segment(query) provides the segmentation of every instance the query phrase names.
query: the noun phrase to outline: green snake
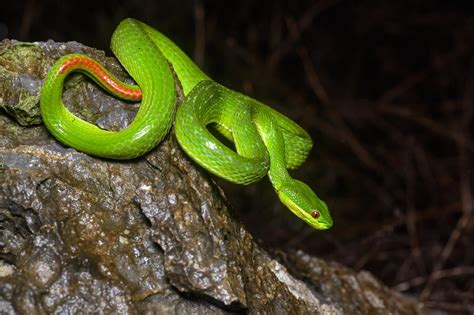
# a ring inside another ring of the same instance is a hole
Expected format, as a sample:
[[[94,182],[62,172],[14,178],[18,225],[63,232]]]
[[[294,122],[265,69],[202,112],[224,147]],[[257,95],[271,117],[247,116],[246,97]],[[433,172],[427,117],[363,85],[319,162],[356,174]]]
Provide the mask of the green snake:
[[[122,21],[114,32],[111,41],[111,49],[138,86],[122,83],[116,79],[94,60],[82,54],[71,54],[61,57],[52,67],[42,86],[40,101],[41,112],[44,123],[53,136],[66,145],[91,155],[114,159],[130,159],[143,155],[161,142],[170,129],[174,121],[176,138],[183,149],[193,160],[211,173],[238,184],[250,184],[267,175],[280,199],[293,213],[316,229],[329,229],[333,224],[326,204],[304,183],[290,177],[288,170],[300,166],[306,159],[312,147],[312,141],[307,132],[290,119],[266,105],[247,96],[229,89],[213,81],[196,66],[188,56],[169,39],[153,28],[139,21],[129,18]],[[118,98],[135,101],[142,100],[136,116],[129,126],[119,131],[104,130],[77,117],[66,109],[62,101],[63,83],[68,74],[74,71],[83,72],[103,88]],[[168,62],[172,65],[184,92],[185,99],[176,111],[176,91],[174,78]],[[234,144],[234,150],[222,143],[208,128],[212,128]]]

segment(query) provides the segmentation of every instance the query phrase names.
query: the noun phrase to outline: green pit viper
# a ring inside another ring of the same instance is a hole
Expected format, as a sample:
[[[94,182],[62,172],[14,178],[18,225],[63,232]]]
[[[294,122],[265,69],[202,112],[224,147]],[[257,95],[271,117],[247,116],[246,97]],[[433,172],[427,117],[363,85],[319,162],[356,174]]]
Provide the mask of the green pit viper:
[[[112,76],[94,60],[82,54],[72,54],[61,57],[52,67],[42,86],[40,101],[40,108],[44,123],[53,136],[66,145],[91,155],[114,159],[131,159],[144,154],[160,143],[171,127],[174,119],[176,137],[183,150],[196,162],[211,173],[238,184],[250,184],[267,175],[280,199],[293,213],[316,229],[329,229],[333,224],[326,204],[304,183],[289,176],[288,169],[295,169],[304,162],[312,147],[312,141],[307,132],[287,117],[266,105],[214,82],[195,65],[188,56],[169,39],[153,28],[139,21],[129,18],[122,21],[114,32],[111,41],[111,49],[138,86],[122,83]],[[67,110],[62,101],[63,84],[67,75],[74,71],[83,72],[108,92],[121,99],[136,101],[141,99],[141,104],[136,116],[129,126],[119,131],[104,130],[77,117]],[[181,84],[185,97],[184,102],[176,109],[176,91],[174,79],[168,62],[171,64]],[[231,149],[220,141],[208,130],[208,125],[234,143],[235,150]]]

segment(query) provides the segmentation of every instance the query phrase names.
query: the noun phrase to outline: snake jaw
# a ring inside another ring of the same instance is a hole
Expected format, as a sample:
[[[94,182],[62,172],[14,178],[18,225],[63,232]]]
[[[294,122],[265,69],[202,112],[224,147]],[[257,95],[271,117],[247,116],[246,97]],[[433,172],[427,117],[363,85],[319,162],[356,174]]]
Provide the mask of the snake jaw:
[[[277,191],[279,197],[282,202],[286,206],[297,216],[315,229],[322,230],[328,229],[332,226],[333,222],[326,204],[316,196],[316,194],[304,183],[295,179],[291,179],[284,182]]]

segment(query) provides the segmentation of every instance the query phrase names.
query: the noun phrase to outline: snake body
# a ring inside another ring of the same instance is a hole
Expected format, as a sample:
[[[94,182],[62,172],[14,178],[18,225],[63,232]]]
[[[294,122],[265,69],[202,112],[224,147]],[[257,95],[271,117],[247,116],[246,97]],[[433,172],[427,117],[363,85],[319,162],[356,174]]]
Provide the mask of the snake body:
[[[143,155],[157,145],[169,131],[174,121],[176,137],[183,150],[196,162],[208,171],[229,181],[240,184],[250,184],[267,175],[280,199],[292,212],[316,229],[327,229],[333,225],[327,206],[306,184],[289,176],[288,169],[295,169],[305,161],[312,147],[312,140],[305,130],[287,117],[266,105],[238,92],[229,89],[213,81],[194,64],[191,59],[169,39],[153,28],[139,21],[128,18],[121,22],[112,36],[111,49],[138,86],[126,84],[117,80],[105,69],[91,58],[81,54],[72,54],[61,57],[52,67],[42,87],[40,105],[43,121],[50,132],[61,142],[87,154],[114,159],[130,159]],[[115,96],[127,100],[142,100],[135,118],[129,126],[117,132],[104,130],[77,117],[67,110],[62,101],[63,80],[73,71],[79,71],[89,76],[98,84]],[[183,88],[185,99],[175,113],[176,90],[173,76],[168,61],[172,66]],[[233,143],[235,150],[225,145],[208,130],[209,126]]]

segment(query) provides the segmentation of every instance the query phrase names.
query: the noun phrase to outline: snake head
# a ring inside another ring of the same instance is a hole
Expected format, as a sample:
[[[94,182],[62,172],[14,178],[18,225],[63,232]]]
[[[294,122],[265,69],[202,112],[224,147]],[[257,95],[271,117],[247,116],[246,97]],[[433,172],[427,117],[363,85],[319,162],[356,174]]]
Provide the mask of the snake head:
[[[318,198],[311,188],[303,182],[290,178],[281,185],[277,191],[280,199],[291,211],[315,229],[322,230],[328,229],[332,226],[333,222],[326,203]]]

